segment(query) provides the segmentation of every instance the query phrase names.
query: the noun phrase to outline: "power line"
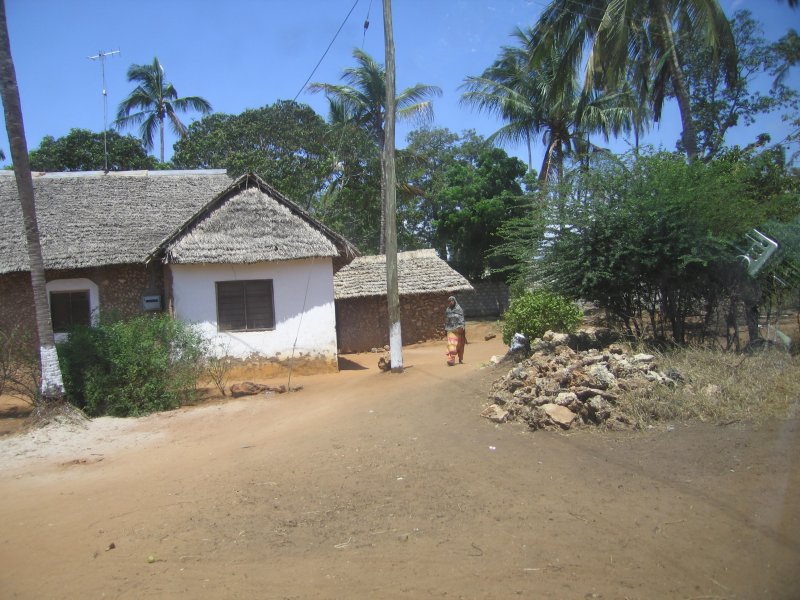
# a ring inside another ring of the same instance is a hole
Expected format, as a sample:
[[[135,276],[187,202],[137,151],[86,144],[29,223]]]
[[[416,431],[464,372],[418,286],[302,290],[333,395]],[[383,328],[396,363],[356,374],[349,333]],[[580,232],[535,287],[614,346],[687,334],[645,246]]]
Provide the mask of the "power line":
[[[360,0],[356,0],[339,27],[328,46],[324,52],[309,76],[304,83],[292,101],[296,101],[322,62],[343,28],[359,1]]]
[[[366,34],[369,27],[370,22],[369,20],[371,9],[372,4],[372,0],[370,0],[367,13],[364,24],[364,28],[362,42],[362,51],[364,47]]]

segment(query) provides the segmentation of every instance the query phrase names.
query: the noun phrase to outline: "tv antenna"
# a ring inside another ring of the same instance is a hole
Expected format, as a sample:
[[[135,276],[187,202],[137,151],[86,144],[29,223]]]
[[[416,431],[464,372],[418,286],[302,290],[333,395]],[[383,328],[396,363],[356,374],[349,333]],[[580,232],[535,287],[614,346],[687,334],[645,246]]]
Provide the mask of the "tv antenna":
[[[120,50],[117,50],[105,52],[101,50],[96,55],[87,57],[88,59],[99,61],[101,65],[102,79],[103,111],[103,130],[104,152],[104,171],[108,173],[107,131],[107,119],[108,117],[107,94],[105,72],[105,62],[106,58],[120,53]]]

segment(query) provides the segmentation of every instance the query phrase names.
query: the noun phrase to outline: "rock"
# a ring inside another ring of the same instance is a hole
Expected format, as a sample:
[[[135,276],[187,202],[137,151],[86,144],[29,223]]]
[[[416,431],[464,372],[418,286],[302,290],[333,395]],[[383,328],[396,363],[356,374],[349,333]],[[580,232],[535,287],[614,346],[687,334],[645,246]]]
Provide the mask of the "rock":
[[[251,382],[244,382],[240,383],[234,384],[230,387],[231,396],[235,398],[250,395],[255,395],[264,392],[268,389],[268,386],[260,384],[256,384]]]
[[[597,387],[601,389],[607,389],[616,385],[616,378],[612,372],[608,368],[605,364],[599,363],[593,365],[589,368],[588,373],[595,381],[597,383]]]
[[[605,399],[598,395],[590,398],[586,401],[585,405],[593,421],[597,423],[601,423],[607,420],[611,415],[611,408],[609,404]]]
[[[507,420],[510,412],[506,410],[495,404],[492,404],[485,409],[481,412],[481,416],[490,420],[496,423],[503,423]]]
[[[516,378],[512,378],[507,381],[506,388],[509,392],[513,392],[521,388],[525,387],[525,382]]]
[[[569,340],[569,334],[561,333],[557,333],[549,330],[542,336],[542,340],[549,343],[553,346],[557,346],[564,345],[568,344]]]
[[[559,392],[553,402],[560,406],[569,406],[573,404],[579,400],[576,394],[572,392]]]
[[[632,356],[632,361],[636,363],[651,362],[655,360],[655,356],[651,354],[640,353]]]
[[[499,389],[490,395],[490,400],[494,403],[500,405],[506,405],[514,400],[512,394],[503,389]]]
[[[575,413],[566,407],[550,403],[552,404],[546,404],[541,407],[550,419],[556,424],[564,429],[569,429],[576,417]]]
[[[678,370],[673,367],[669,367],[666,372],[665,375],[674,382],[683,382],[684,378],[682,374]]]

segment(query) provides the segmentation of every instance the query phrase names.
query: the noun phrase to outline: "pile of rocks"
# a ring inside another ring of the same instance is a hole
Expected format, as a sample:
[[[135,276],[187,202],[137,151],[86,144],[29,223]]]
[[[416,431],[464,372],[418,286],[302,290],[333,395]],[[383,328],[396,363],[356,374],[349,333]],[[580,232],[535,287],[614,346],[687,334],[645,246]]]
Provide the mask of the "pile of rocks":
[[[627,428],[632,422],[617,405],[621,392],[659,385],[675,386],[683,378],[674,370],[664,373],[658,371],[654,355],[628,353],[621,345],[611,344],[600,349],[574,350],[576,339],[585,342],[592,335],[584,331],[575,336],[550,332],[531,344],[531,356],[516,363],[510,356],[500,362],[514,364],[505,376],[494,382],[489,395],[490,404],[481,415],[498,423],[513,420],[525,421],[532,429],[555,428],[567,429],[584,424],[604,425],[610,428]]]

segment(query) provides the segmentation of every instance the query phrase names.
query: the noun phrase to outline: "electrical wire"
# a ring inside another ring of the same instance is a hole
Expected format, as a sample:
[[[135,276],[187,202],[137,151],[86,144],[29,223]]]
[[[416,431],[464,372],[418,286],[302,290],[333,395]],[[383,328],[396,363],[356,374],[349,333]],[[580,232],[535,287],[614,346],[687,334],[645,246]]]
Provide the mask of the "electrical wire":
[[[355,0],[353,5],[342,22],[325,51],[304,83],[292,101],[296,101],[299,96],[305,88],[322,62],[343,28],[352,13],[360,0]]]
[[[362,50],[363,50],[365,43],[365,39],[367,31],[369,27],[370,22],[369,20],[371,9],[372,4],[372,0],[370,0],[370,2],[368,8],[367,15],[364,24],[364,28],[362,42]]]

